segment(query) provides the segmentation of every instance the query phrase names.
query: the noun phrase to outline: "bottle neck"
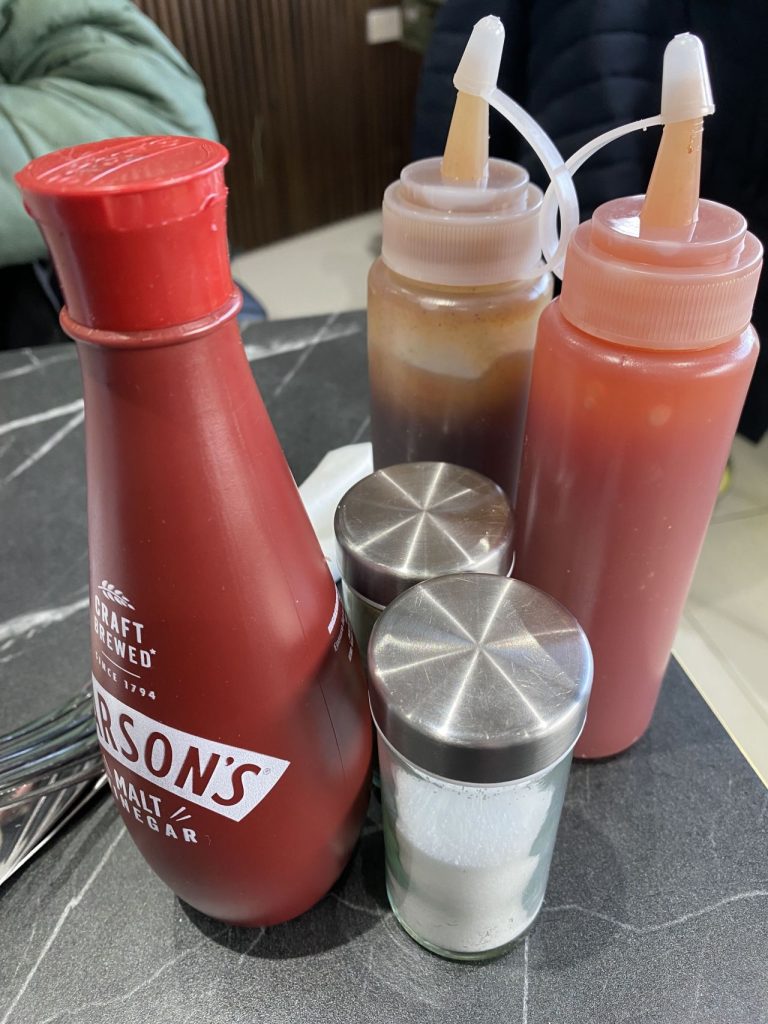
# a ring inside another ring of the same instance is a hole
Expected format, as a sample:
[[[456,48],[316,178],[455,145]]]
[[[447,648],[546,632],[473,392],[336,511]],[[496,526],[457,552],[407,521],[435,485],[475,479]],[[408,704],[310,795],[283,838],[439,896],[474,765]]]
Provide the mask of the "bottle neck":
[[[486,297],[490,300],[498,296],[506,296],[517,291],[526,296],[532,292],[538,293],[540,289],[547,285],[551,275],[543,272],[540,277],[522,280],[513,280],[484,285],[459,285],[435,284],[407,277],[393,269],[380,257],[380,265],[393,282],[401,291],[420,296],[428,295],[446,299],[471,296],[479,299]]]
[[[194,340],[212,332],[235,318],[242,305],[242,295],[236,288],[226,303],[203,317],[173,326],[158,329],[130,332],[111,331],[88,327],[72,319],[66,306],[61,310],[60,319],[62,328],[68,336],[77,342],[113,348],[128,349],[146,349],[176,345]]]

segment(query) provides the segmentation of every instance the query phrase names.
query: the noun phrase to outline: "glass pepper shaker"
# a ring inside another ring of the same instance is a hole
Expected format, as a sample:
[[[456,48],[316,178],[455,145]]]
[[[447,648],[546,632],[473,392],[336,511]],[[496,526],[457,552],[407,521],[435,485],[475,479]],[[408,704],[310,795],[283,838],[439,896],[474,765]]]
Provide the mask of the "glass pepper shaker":
[[[373,629],[368,656],[371,707],[378,734],[388,897],[397,920],[417,942],[434,952],[453,959],[478,960],[501,955],[532,926],[542,906],[574,745],[583,727],[592,678],[592,657],[586,636],[572,615],[550,596],[522,582],[483,574],[461,574],[433,579],[413,587],[391,604]]]
[[[416,462],[392,466],[369,475],[352,487],[340,501],[335,517],[337,559],[341,570],[344,605],[363,655],[372,629],[385,607],[402,592],[425,579],[457,572],[510,573],[514,557],[514,521],[510,505],[502,489],[485,476],[469,469],[440,462]]]

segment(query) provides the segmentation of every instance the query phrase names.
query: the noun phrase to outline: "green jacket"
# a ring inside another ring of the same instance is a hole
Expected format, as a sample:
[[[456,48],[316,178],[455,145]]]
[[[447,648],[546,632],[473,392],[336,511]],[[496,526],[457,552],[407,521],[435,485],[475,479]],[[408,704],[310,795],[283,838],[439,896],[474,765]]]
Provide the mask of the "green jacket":
[[[164,34],[128,0],[0,0],[0,266],[26,263],[45,254],[45,246],[34,222],[25,212],[13,177],[32,157],[69,145],[116,136],[160,134],[185,134],[216,138],[216,131],[199,79]]]

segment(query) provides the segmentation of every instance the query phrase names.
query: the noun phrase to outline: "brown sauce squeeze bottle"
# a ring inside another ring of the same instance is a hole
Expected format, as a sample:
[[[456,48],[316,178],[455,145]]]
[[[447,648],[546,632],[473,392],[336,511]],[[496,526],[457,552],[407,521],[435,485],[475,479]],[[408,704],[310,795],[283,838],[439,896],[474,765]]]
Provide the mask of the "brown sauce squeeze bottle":
[[[488,158],[488,104],[485,99],[459,91],[444,156],[410,163],[384,194],[382,255],[370,270],[368,300],[368,346],[374,469],[410,461],[442,461],[469,467],[495,480],[514,502],[522,443],[534,340],[539,316],[552,295],[552,275],[535,272],[540,265],[539,223],[543,195],[520,165]],[[461,63],[474,59],[473,49],[482,44],[498,67],[505,35],[500,20],[488,17],[477,25]]]

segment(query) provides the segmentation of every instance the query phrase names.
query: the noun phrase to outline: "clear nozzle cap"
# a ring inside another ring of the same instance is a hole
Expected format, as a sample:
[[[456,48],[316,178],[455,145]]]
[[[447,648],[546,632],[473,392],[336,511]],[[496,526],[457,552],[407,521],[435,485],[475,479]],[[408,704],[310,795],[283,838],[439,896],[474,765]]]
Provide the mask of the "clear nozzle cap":
[[[664,123],[674,123],[711,115],[715,109],[703,42],[696,36],[689,33],[684,33],[675,36],[666,47],[663,65],[661,105],[660,117]]]
[[[476,23],[453,78],[453,83],[457,91],[466,93],[487,99],[496,87],[505,39],[505,32],[501,19],[490,14]]]

